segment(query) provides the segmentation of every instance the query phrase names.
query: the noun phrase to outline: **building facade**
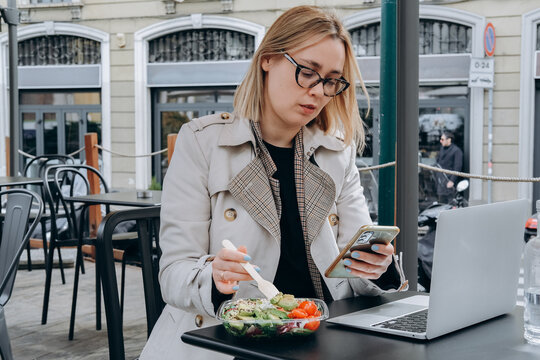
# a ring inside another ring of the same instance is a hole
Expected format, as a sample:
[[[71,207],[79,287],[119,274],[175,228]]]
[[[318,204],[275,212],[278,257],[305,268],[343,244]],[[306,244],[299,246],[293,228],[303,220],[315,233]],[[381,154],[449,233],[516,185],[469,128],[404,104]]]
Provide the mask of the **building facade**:
[[[371,110],[366,122],[369,129],[368,148],[359,158],[359,163],[378,164],[378,113],[380,35],[380,1],[372,0],[301,1],[193,0],[20,0],[19,53],[20,110],[22,150],[33,155],[52,152],[70,153],[82,147],[84,133],[95,130],[103,147],[122,154],[147,154],[166,148],[166,134],[177,132],[180,126],[192,118],[214,112],[231,111],[234,92],[267,28],[287,8],[304,3],[334,8],[350,32],[361,71],[370,93]],[[485,89],[468,87],[471,58],[484,58],[484,28],[491,21],[496,32],[493,114],[493,176],[540,177],[540,145],[540,6],[536,0],[513,2],[480,0],[458,1],[421,1],[419,36],[420,71],[419,114],[419,161],[434,165],[442,129],[451,129],[455,134],[457,143],[464,151],[464,171],[476,174],[488,174],[489,98]],[[166,156],[124,158],[102,150],[103,171],[114,187],[147,188],[153,175],[160,182],[167,167]],[[0,167],[5,170],[4,139],[9,133],[7,58],[7,26],[3,26],[0,39]],[[493,201],[522,197],[540,199],[540,184],[493,182],[492,193]],[[433,174],[422,172],[420,176],[420,200],[431,201],[433,194]],[[482,202],[487,199],[488,183],[473,179],[469,194],[470,200]],[[365,113],[367,109],[366,98],[358,96],[359,109]]]

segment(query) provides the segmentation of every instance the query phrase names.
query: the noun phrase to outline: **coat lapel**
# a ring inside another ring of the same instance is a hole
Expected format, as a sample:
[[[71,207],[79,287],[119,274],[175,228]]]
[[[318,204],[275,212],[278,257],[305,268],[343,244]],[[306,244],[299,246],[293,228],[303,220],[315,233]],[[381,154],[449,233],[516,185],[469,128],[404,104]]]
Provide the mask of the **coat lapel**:
[[[325,221],[335,200],[336,191],[334,182],[331,177],[317,166],[312,164],[307,158],[304,163],[305,169],[304,168],[305,206],[305,210],[307,222],[306,226],[308,238],[310,243],[314,240],[319,233],[321,228]]]
[[[279,241],[280,237],[280,230],[279,221],[272,191],[270,185],[269,180],[262,162],[259,156],[257,156],[229,182],[229,190],[234,198],[244,207],[251,217],[268,231]]]

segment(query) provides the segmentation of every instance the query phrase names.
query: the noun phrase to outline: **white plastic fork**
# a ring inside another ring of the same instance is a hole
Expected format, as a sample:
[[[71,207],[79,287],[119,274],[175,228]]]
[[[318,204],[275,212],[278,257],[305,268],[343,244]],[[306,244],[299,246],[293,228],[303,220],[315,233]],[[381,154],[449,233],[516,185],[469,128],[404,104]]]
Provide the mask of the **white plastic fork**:
[[[245,270],[251,275],[253,279],[257,282],[258,288],[266,297],[266,298],[270,300],[277,295],[278,295],[279,291],[270,281],[264,280],[249,262],[245,263],[241,263]],[[238,250],[230,240],[224,239],[222,242],[223,247],[232,250]]]

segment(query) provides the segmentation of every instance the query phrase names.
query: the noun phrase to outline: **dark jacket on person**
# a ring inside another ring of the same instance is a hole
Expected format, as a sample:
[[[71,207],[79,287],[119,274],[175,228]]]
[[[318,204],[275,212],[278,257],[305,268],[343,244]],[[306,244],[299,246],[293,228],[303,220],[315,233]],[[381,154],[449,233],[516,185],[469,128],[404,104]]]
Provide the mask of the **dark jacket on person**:
[[[463,153],[461,149],[453,143],[446,147],[442,146],[439,153],[437,157],[437,163],[444,169],[456,171],[462,171],[463,161]],[[440,173],[438,173],[438,180],[437,193],[445,193],[451,190],[446,188],[447,181],[457,182],[459,176]]]

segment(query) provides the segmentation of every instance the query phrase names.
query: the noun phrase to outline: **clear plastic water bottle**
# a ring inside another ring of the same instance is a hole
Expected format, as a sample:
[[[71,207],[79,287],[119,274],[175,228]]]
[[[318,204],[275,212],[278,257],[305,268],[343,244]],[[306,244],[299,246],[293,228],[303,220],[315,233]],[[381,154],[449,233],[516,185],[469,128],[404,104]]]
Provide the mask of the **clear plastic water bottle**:
[[[524,317],[524,338],[530,343],[540,345],[540,231],[537,229],[537,236],[529,240],[525,247],[524,258],[524,298],[525,302]],[[536,203],[537,215],[540,221],[540,199]]]

